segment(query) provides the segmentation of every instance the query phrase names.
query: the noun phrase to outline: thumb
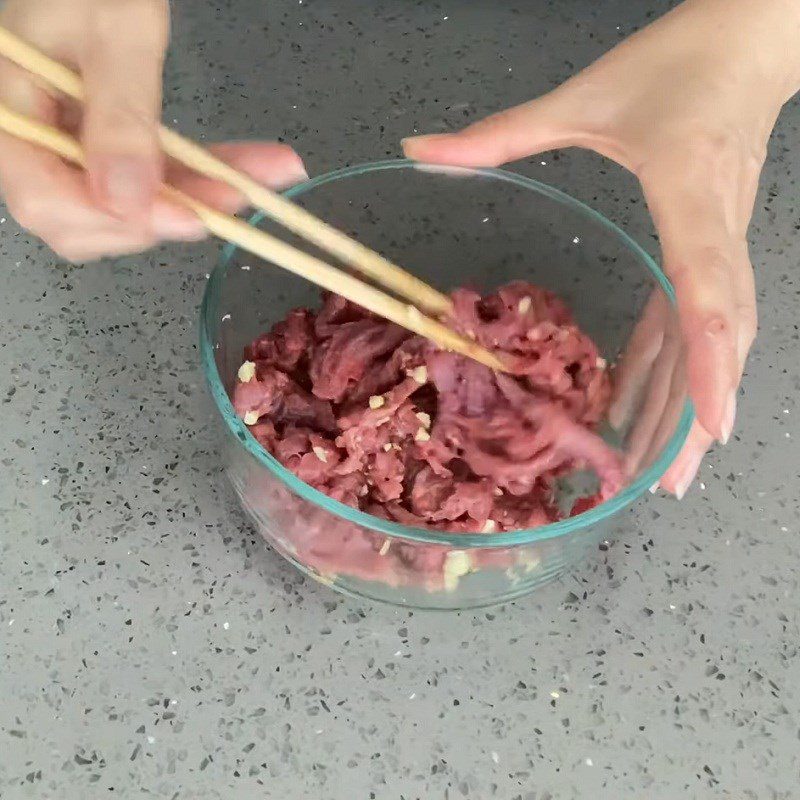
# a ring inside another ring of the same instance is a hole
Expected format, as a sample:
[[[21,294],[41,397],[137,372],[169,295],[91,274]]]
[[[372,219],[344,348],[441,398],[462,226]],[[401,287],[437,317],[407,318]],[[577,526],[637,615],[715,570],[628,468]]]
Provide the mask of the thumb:
[[[83,142],[86,150],[91,190],[98,202],[116,216],[145,215],[149,209],[162,179],[163,165],[157,130],[161,109],[163,60],[168,41],[169,25],[167,0],[119,0],[94,4],[90,13],[89,27],[81,66],[85,83],[86,103],[83,124]]]
[[[490,116],[456,133],[419,136],[403,139],[402,146],[407,157],[420,161],[461,166],[496,166],[543,151],[580,144],[581,137],[576,125],[577,115],[567,113],[568,92],[562,87],[534,100]]]

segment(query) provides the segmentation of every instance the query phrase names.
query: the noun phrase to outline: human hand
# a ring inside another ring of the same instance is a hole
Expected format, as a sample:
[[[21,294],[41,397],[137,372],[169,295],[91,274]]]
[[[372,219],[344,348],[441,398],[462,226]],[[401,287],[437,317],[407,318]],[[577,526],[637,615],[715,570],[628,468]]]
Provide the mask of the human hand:
[[[169,36],[169,0],[8,0],[0,10],[0,23],[52,57],[80,71],[87,91],[84,107],[66,97],[51,94],[15,65],[0,58],[0,99],[18,111],[78,135],[87,153],[88,171],[79,170],[50,153],[6,135],[0,135],[0,189],[11,215],[69,261],[85,261],[144,250],[162,240],[195,240],[205,237],[204,225],[191,213],[158,197],[158,189],[165,177],[171,184],[217,208],[233,213],[243,200],[230,188],[193,174],[178,165],[164,163],[157,135],[161,106],[162,67]],[[217,155],[266,184],[277,188],[302,180],[306,175],[299,157],[287,146],[270,143],[228,143],[211,147]]]
[[[415,137],[402,143],[408,157],[427,162],[467,166],[493,166],[554,148],[576,146],[592,149],[620,163],[639,178],[660,238],[664,267],[676,290],[680,320],[680,332],[664,331],[664,313],[654,306],[645,315],[649,328],[637,332],[644,358],[629,370],[628,388],[644,380],[643,365],[669,360],[668,386],[654,389],[659,398],[643,452],[661,435],[676,407],[675,397],[685,384],[696,408],[697,421],[682,452],[661,480],[661,487],[682,497],[697,471],[701,458],[714,439],[726,443],[731,434],[736,411],[736,395],[747,353],[757,330],[754,282],[746,238],[767,142],[781,106],[800,87],[800,3],[796,0],[689,0],[625,41],[558,88],[536,100],[489,117],[457,133]],[[633,406],[620,394],[611,415],[620,425]],[[685,374],[677,352],[680,341],[686,350]]]

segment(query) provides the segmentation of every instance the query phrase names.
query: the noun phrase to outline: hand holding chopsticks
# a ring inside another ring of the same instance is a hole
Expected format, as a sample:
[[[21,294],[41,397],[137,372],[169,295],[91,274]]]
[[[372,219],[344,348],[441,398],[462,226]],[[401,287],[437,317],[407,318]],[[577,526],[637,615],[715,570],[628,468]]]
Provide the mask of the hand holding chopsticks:
[[[255,206],[282,224],[414,304],[409,305],[356,278],[233,217],[220,212],[169,186],[163,186],[163,194],[172,201],[194,212],[210,232],[350,300],[379,315],[433,341],[442,347],[465,355],[496,370],[506,369],[498,357],[424,313],[445,314],[452,308],[447,297],[363,245],[218,159],[203,148],[163,126],[159,132],[166,153],[199,173],[224,182],[241,192]],[[69,69],[41,53],[0,26],[0,53],[62,92],[78,100],[83,100],[83,87],[79,77]],[[85,157],[80,144],[64,132],[20,114],[0,103],[0,130],[47,149],[76,164],[85,165]]]

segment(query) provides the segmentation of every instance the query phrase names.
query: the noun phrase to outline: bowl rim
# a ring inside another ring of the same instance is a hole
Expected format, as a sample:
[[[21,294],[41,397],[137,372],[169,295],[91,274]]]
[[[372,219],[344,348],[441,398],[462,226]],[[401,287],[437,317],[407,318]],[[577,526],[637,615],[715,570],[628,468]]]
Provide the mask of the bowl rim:
[[[337,501],[302,481],[263,448],[235,412],[218,370],[214,356],[214,345],[209,334],[209,322],[218,317],[219,291],[237,247],[233,243],[223,246],[221,258],[208,279],[200,310],[200,352],[203,371],[213,398],[227,428],[240,446],[294,493],[335,516],[393,538],[458,548],[506,547],[531,544],[587,530],[634,503],[660,479],[685,442],[694,419],[693,405],[687,399],[672,437],[652,465],[618,494],[586,512],[540,527],[493,534],[445,532],[409,526],[383,519]],[[534,179],[501,169],[456,167],[421,164],[405,159],[393,159],[353,165],[323,174],[291,187],[282,194],[289,198],[295,198],[326,184],[343,179],[386,170],[414,169],[421,171],[482,177],[501,181],[545,196],[574,210],[610,231],[632,252],[652,275],[674,306],[675,293],[667,277],[643,248],[617,225],[587,205],[562,191]],[[249,221],[255,225],[265,218],[264,212],[253,214]]]

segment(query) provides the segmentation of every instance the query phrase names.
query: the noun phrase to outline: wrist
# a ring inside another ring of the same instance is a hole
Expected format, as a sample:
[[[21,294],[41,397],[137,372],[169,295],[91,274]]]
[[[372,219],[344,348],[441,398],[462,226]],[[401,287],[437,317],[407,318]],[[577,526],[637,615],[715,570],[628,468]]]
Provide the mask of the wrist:
[[[706,0],[687,0],[674,11],[697,17],[691,26],[702,39],[702,45],[713,58],[716,53],[726,60],[736,77],[752,87],[778,109],[800,89],[800,0]]]

